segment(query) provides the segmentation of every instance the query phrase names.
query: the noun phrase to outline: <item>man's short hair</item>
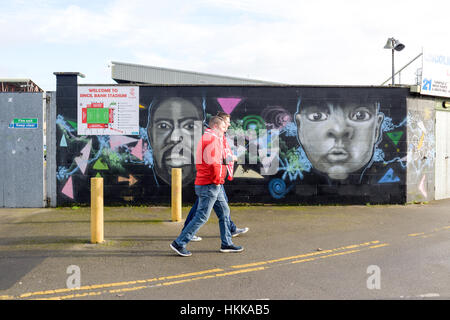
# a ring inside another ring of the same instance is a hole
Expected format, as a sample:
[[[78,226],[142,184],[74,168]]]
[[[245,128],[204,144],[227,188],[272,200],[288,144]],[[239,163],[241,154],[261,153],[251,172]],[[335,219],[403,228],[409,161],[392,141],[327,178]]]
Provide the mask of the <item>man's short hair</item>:
[[[215,116],[211,117],[211,118],[209,122],[209,127],[211,128],[215,128],[213,127],[218,126],[222,123],[221,122],[225,121],[220,117],[218,116]]]
[[[230,118],[232,117],[228,114],[222,111],[218,111],[216,115],[217,116],[221,118]]]

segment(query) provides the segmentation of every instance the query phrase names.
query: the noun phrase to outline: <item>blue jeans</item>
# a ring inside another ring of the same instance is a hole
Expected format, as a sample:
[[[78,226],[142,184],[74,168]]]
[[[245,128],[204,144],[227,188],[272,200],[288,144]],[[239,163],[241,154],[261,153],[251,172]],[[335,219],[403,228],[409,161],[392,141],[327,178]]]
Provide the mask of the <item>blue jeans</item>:
[[[191,221],[195,214],[198,206],[199,199],[197,198],[186,219],[184,224],[183,229],[184,230],[189,223]],[[230,231],[231,233],[235,232],[237,227],[236,227],[235,223],[231,220],[231,216],[230,219],[230,227],[229,225]],[[221,185],[222,190],[223,188],[223,193],[227,202],[228,202],[228,199],[225,192],[223,185]],[[215,209],[216,204],[213,208]]]
[[[181,233],[175,241],[179,246],[185,247],[186,245],[198,231],[208,220],[213,206],[219,220],[219,224],[221,241],[221,246],[227,246],[232,245],[231,234],[229,227],[230,223],[229,220],[230,212],[223,188],[221,185],[210,184],[208,185],[196,185],[195,188],[196,195],[198,196],[198,206],[193,218],[182,231]]]

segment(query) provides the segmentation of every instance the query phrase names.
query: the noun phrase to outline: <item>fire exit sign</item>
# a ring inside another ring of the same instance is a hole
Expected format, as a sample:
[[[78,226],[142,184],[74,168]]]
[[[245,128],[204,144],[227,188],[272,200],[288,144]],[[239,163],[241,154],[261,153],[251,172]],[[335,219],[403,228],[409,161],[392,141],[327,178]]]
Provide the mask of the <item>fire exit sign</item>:
[[[38,119],[36,118],[16,118],[10,123],[9,128],[17,128],[34,129],[38,127]]]

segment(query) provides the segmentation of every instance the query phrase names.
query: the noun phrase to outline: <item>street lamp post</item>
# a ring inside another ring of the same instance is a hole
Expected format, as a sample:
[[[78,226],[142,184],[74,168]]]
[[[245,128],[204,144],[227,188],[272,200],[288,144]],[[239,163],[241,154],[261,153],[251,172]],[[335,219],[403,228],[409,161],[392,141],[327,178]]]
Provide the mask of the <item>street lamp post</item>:
[[[400,42],[400,41],[392,37],[390,38],[388,38],[388,39],[385,46],[383,47],[386,49],[391,49],[392,51],[392,85],[396,84],[395,83],[395,76],[394,57],[394,51],[400,51],[404,49],[405,47],[405,45],[401,43]]]

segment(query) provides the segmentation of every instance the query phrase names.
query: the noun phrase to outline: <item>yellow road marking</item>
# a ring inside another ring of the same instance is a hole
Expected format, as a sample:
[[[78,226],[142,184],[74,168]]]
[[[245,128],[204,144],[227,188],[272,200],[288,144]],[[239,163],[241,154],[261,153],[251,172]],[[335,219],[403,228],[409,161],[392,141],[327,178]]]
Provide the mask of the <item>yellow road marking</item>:
[[[421,236],[421,238],[426,238],[430,237],[434,235],[434,233],[438,233],[437,232],[450,229],[450,226],[443,226],[445,227],[437,228],[433,229],[431,232],[427,232],[412,233],[407,235],[410,237],[416,237]]]
[[[208,279],[234,275],[250,272],[261,271],[267,269],[267,266],[259,266],[263,264],[272,264],[276,262],[282,262],[292,260],[290,263],[298,263],[311,261],[344,255],[359,252],[365,247],[371,248],[377,248],[389,245],[376,240],[363,243],[345,246],[333,249],[319,251],[288,257],[235,266],[231,266],[231,268],[241,270],[226,271],[219,268],[195,272],[176,275],[159,277],[150,279],[111,283],[107,284],[101,284],[85,286],[79,288],[67,289],[59,289],[42,291],[25,293],[18,297],[23,298],[41,295],[45,295],[68,292],[78,290],[83,290],[104,289],[116,286],[123,286],[135,284],[139,284],[153,282],[161,282],[156,284],[99,291],[94,292],[78,293],[62,296],[41,298],[45,300],[55,300],[79,298],[83,297],[99,295],[106,293],[115,293],[135,291],[153,287],[167,286],[190,282],[199,280]],[[358,247],[359,249],[343,251],[341,250],[353,249]],[[15,298],[10,296],[0,296],[2,297]],[[294,260],[300,258],[305,258],[307,259]]]
[[[109,290],[110,293],[113,293],[126,292],[139,290],[147,288],[149,286],[139,286],[141,287],[125,288],[121,289]]]
[[[420,235],[424,235],[426,233],[422,232],[420,233],[416,233],[408,234],[408,236],[413,237],[415,237]]]
[[[319,259],[317,258],[306,258],[308,259],[295,260],[291,262],[292,264],[299,263],[308,262],[313,261]]]
[[[343,255],[354,253],[361,251],[361,250],[357,249],[359,250],[353,250],[336,253],[328,255],[311,258],[307,259],[297,260],[291,262],[292,264],[299,263],[307,262],[316,260],[321,259],[325,259],[331,257]]]
[[[291,260],[302,258],[310,257],[338,251],[349,249],[353,249],[354,248],[367,246],[371,244],[376,244],[380,242],[380,241],[376,240],[378,241],[372,241],[359,244],[351,245],[338,248],[320,251],[293,256],[270,260],[240,265],[235,265],[230,267],[233,268],[243,268],[256,266],[269,264]]]
[[[239,270],[235,271],[227,272],[219,274],[216,274],[217,277],[222,276],[226,276],[238,274],[243,273],[256,271],[260,271],[266,269],[265,267],[260,267],[256,268],[252,268]]]
[[[368,247],[371,249],[383,247],[388,246],[390,245],[388,243],[384,243],[382,244],[377,245]]]
[[[338,253],[331,254],[329,255],[319,257],[323,259],[327,258],[337,256],[349,254],[361,251],[359,250],[349,250],[351,251],[346,251]]]
[[[84,286],[77,288],[69,288],[50,290],[34,292],[25,293],[20,295],[19,298],[27,298],[33,296],[42,295],[46,295],[58,293],[64,293],[74,291],[80,291],[87,290],[100,289],[120,286],[124,286],[133,284],[144,283],[173,279],[194,276],[209,273],[220,272],[225,270],[217,268],[213,269],[196,272],[180,274],[178,275],[168,276],[157,278],[153,278],[149,279],[132,281],[111,283],[94,285],[90,285]]]
[[[408,237],[415,237],[422,236],[422,238],[426,238],[431,237],[431,234],[441,231],[450,229],[450,226],[446,226],[444,227],[432,229],[434,230],[429,232],[424,232],[412,233],[408,234]]]
[[[209,279],[213,278],[238,274],[263,270],[266,268],[260,267],[258,268],[253,268],[234,271],[230,272],[218,273],[214,275],[208,275],[199,277],[184,279],[173,281],[160,283],[153,285],[141,286],[128,288],[124,288],[111,290],[106,290],[102,291],[85,293],[81,294],[75,294],[63,296],[51,297],[45,298],[39,300],[56,300],[77,298],[89,296],[98,295],[105,293],[117,293],[135,291],[158,286],[167,286],[184,283],[200,280]],[[168,277],[161,277],[166,279],[170,277]],[[216,269],[222,271],[222,269]]]

